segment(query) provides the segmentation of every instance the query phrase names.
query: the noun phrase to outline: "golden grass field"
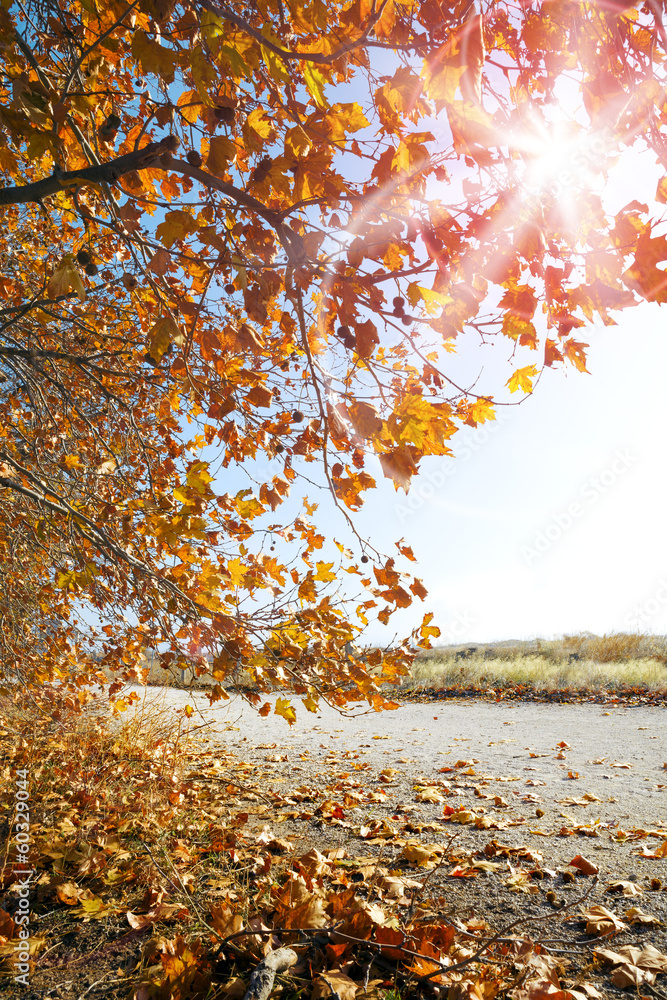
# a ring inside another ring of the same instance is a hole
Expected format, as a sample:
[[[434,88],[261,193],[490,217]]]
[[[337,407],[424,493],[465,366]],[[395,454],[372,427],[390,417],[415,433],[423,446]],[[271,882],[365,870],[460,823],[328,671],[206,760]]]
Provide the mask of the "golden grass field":
[[[509,687],[515,685],[527,685],[539,691],[616,689],[628,687],[642,687],[651,690],[667,690],[667,638],[640,634],[616,633],[599,637],[586,633],[556,639],[478,644],[474,653],[469,653],[473,645],[435,648],[418,657],[412,669],[413,677],[405,683],[411,688],[470,687]]]

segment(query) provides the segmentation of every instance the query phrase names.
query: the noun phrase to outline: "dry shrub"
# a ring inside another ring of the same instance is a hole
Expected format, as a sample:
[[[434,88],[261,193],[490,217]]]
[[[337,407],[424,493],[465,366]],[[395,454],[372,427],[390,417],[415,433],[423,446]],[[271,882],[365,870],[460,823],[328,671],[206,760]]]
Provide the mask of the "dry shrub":
[[[0,714],[3,724],[0,730],[0,757],[13,767],[26,767],[30,772],[31,798],[38,812],[42,809],[52,810],[59,797],[77,805],[85,816],[87,802],[92,811],[114,812],[126,800],[130,779],[133,788],[142,790],[141,812],[144,817],[160,815],[167,809],[175,778],[194,743],[194,734],[200,723],[190,710],[166,707],[161,692],[128,703],[125,711],[113,714],[105,698],[92,699],[80,712],[60,711],[58,719],[49,718],[36,703],[18,693],[0,698]]]
[[[577,653],[582,657],[600,663],[609,663],[640,659],[656,659],[664,662],[667,658],[667,641],[662,637],[643,634],[618,632],[606,634],[600,637],[588,635],[563,636],[563,643],[565,647]]]

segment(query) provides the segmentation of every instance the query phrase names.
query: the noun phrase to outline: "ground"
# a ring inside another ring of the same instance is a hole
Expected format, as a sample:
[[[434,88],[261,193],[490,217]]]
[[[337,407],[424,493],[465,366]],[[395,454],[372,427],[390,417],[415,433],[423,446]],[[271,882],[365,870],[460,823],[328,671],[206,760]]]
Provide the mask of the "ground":
[[[474,701],[409,703],[397,711],[345,719],[324,711],[289,730],[282,719],[258,720],[238,703],[212,721],[193,696],[172,690],[158,712],[146,703],[109,738],[51,731],[52,758],[34,753],[41,737],[19,738],[7,728],[2,740],[5,776],[27,761],[32,775],[31,856],[36,872],[30,899],[31,963],[29,988],[6,977],[0,984],[0,995],[15,998],[126,998],[241,997],[265,947],[295,944],[300,963],[278,982],[286,996],[401,997],[440,991],[449,997],[614,997],[642,979],[639,995],[661,996],[667,965],[667,816],[664,708],[605,705],[555,706]],[[14,915],[19,900],[11,873],[13,843],[7,839],[1,911]],[[0,956],[11,973],[16,939],[10,920],[0,914]]]

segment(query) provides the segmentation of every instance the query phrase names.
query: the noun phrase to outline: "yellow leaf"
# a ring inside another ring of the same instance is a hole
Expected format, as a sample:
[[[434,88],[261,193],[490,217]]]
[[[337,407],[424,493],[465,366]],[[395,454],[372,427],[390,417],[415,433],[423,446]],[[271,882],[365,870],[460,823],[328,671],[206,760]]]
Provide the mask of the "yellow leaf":
[[[262,46],[262,55],[269,71],[271,77],[277,82],[281,84],[289,83],[290,79],[289,75],[281,59],[272,51]]]
[[[528,393],[532,392],[532,380],[537,374],[537,369],[533,364],[516,370],[506,384],[512,393],[519,390]]]
[[[321,561],[316,563],[317,569],[314,579],[323,582],[329,582],[336,579],[336,574],[331,571],[334,564]]]
[[[148,353],[155,362],[159,361],[169,348],[172,342],[178,344],[183,342],[183,335],[180,328],[172,317],[168,315],[159,319],[148,333],[147,344]]]
[[[469,414],[472,420],[476,423],[482,423],[488,420],[496,420],[494,405],[488,398],[481,398],[471,403],[469,409]]]
[[[435,291],[421,286],[416,286],[419,292],[427,312],[431,315],[438,313],[440,309],[452,301],[451,297],[447,294]]]
[[[267,139],[270,137],[272,130],[272,123],[265,111],[261,108],[257,108],[249,114],[246,120],[247,125],[251,127],[260,138]]]
[[[309,63],[305,63],[302,68],[305,83],[308,90],[318,106],[322,108],[327,108],[328,104],[324,92],[324,86],[328,82],[326,77],[322,71],[316,66]]]
[[[209,172],[219,176],[227,172],[229,166],[235,158],[237,150],[235,144],[228,138],[221,136],[215,136],[211,138],[206,165]]]
[[[193,78],[199,94],[203,99],[208,100],[208,88],[216,82],[217,76],[217,70],[210,59],[209,54],[205,52],[201,44],[197,44],[191,49],[190,60],[192,70]]]
[[[47,287],[48,295],[53,298],[57,298],[63,295],[67,295],[70,291],[74,291],[82,302],[86,298],[86,292],[81,277],[71,258],[67,256],[56,270],[49,281]]]
[[[239,558],[229,560],[226,567],[232,583],[235,586],[239,585],[244,579],[246,572],[246,568]]]
[[[194,489],[201,495],[205,493],[207,484],[211,482],[213,477],[208,473],[208,463],[200,461],[193,464],[188,471],[186,477],[186,481],[188,486]]]
[[[196,124],[197,121],[204,109],[201,97],[198,91],[186,91],[180,94],[177,101],[177,105],[180,109],[181,116],[190,124]]]
[[[191,214],[183,210],[176,210],[166,214],[164,221],[157,226],[156,231],[156,235],[165,247],[170,248],[175,242],[185,238],[189,234],[196,231],[198,227],[194,219]]]
[[[296,713],[289,700],[285,698],[278,698],[275,706],[274,713],[286,719],[290,726],[296,721]]]
[[[216,55],[221,41],[224,37],[228,30],[227,24],[215,14],[205,10],[200,12],[200,23],[202,34],[208,47],[214,55]]]
[[[174,81],[175,66],[177,55],[173,50],[162,46],[158,42],[151,39],[141,30],[135,30],[132,40],[132,54],[141,64],[143,71],[146,75],[156,74],[163,79],[166,84]]]

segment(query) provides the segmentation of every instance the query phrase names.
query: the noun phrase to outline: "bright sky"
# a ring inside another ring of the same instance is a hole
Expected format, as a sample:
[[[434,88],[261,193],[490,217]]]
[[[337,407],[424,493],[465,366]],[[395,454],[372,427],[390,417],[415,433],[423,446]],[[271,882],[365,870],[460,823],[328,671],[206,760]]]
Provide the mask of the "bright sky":
[[[414,483],[408,498],[387,486],[359,520],[373,537],[404,538],[414,549],[429,596],[419,610],[433,611],[445,643],[553,636],[587,630],[600,634],[613,631],[667,632],[667,474],[665,430],[665,381],[667,377],[667,312],[646,304],[616,315],[619,326],[577,330],[577,339],[589,343],[588,374],[546,370],[533,396],[519,406],[500,408],[497,424],[466,430],[454,439],[457,458],[432,461]],[[654,156],[632,152],[622,156],[605,181],[592,182],[612,214],[634,199],[652,204],[658,176]],[[459,368],[472,380],[482,372],[476,391],[502,398],[502,386],[511,372],[508,344],[483,348],[473,335],[458,338]],[[563,171],[556,161],[564,198],[572,176],[585,180],[587,174],[563,160]],[[546,176],[555,170],[556,148],[545,157]],[[411,608],[400,620],[417,625],[418,614]],[[528,350],[512,367],[536,362]],[[593,163],[585,148],[578,162]]]
[[[357,521],[378,541],[404,537],[413,548],[429,595],[420,609],[433,611],[444,642],[524,638],[589,630],[599,634],[611,631],[667,632],[667,474],[665,430],[665,380],[667,373],[667,319],[656,306],[643,306],[625,315],[617,328],[597,329],[590,335],[589,374],[546,371],[535,395],[520,406],[502,410],[496,424],[463,431],[455,448],[459,458],[434,460],[414,483],[408,498],[386,484]],[[417,615],[410,611],[400,621],[416,623]]]
[[[499,407],[497,421],[461,431],[453,440],[455,458],[426,460],[407,497],[384,478],[376,459],[369,458],[367,466],[379,487],[366,493],[366,506],[353,517],[361,535],[386,554],[396,555],[394,542],[404,537],[419,561],[412,569],[430,591],[426,600],[394,615],[388,628],[376,624],[361,641],[388,644],[420,623],[423,613],[432,611],[443,643],[487,642],[510,638],[553,637],[564,633],[628,631],[667,633],[667,473],[665,433],[665,382],[667,378],[667,310],[645,304],[617,315],[619,326],[577,330],[577,339],[588,343],[588,373],[546,369],[532,396],[519,405]],[[533,182],[554,184],[566,206],[570,183],[589,183],[601,193],[610,214],[635,199],[652,204],[658,176],[653,156],[626,152],[604,183],[598,174],[589,136],[577,156],[558,139],[535,162]],[[514,368],[539,362],[539,353],[521,349],[512,362],[510,341],[484,347],[473,333],[457,338],[458,354],[447,359],[447,373],[461,385],[512,403],[517,399],[502,388]],[[327,537],[351,543],[341,516],[333,512],[325,491],[312,489],[309,498],[321,503],[314,522]],[[276,511],[275,521],[290,521],[305,490],[296,486],[290,501]],[[259,480],[283,470],[277,461],[257,468]],[[248,485],[228,469],[230,492]],[[440,120],[431,122],[436,138],[441,127],[445,144],[450,141],[446,126]],[[319,469],[294,463],[319,483]]]
[[[379,486],[366,494],[366,507],[353,517],[361,535],[386,554],[396,556],[395,541],[404,537],[419,561],[412,569],[430,591],[426,601],[394,615],[389,626],[372,626],[361,641],[388,644],[420,623],[423,612],[432,611],[445,643],[556,636],[565,633],[627,631],[667,633],[667,463],[665,383],[667,379],[667,310],[645,304],[617,314],[618,326],[577,330],[577,338],[588,343],[588,375],[572,368],[545,371],[532,396],[519,405],[499,407],[497,421],[458,432],[452,442],[456,458],[426,459],[407,496],[384,478],[377,460],[370,457],[367,466]],[[526,350],[512,362],[510,341],[484,346],[472,332],[457,339],[458,354],[449,357],[447,371],[461,385],[475,385],[475,391],[511,402],[517,399],[502,388],[515,367],[536,362],[535,352]],[[605,189],[605,201],[614,212],[634,198],[652,202],[656,179],[653,159],[634,159],[615,172]],[[342,518],[333,512],[325,494],[314,489],[309,498],[321,504],[314,520],[324,534],[351,543]],[[296,486],[291,502],[276,511],[275,520],[289,520],[288,511],[304,492]],[[320,480],[312,465],[302,470]]]

